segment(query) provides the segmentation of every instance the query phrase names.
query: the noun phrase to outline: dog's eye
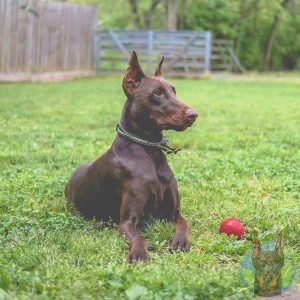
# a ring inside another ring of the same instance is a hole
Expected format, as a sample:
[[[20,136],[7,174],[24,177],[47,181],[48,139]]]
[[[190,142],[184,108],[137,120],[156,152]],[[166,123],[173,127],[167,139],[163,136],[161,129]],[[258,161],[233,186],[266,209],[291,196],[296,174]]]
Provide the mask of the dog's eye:
[[[161,96],[162,94],[162,92],[158,89],[157,89],[153,91],[153,94],[157,96]]]
[[[175,95],[176,95],[176,90],[173,86],[172,89]]]

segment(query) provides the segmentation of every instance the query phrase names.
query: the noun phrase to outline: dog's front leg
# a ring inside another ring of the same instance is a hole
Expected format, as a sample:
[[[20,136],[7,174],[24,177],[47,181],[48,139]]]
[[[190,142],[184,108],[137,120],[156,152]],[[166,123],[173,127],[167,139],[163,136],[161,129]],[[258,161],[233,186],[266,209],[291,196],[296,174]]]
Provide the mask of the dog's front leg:
[[[169,249],[171,252],[176,251],[188,251],[190,248],[190,244],[191,244],[189,236],[189,226],[185,218],[181,215],[180,208],[180,201],[177,183],[175,177],[173,176],[168,192],[165,196],[164,202],[173,204],[169,207],[172,207],[172,211],[170,212],[171,216],[171,220],[172,220],[175,226],[175,233],[173,238],[169,245]]]
[[[149,258],[146,246],[147,246],[147,243],[143,236],[140,235],[137,230],[137,226],[143,213],[143,206],[144,201],[143,196],[142,198],[143,193],[134,192],[134,190],[123,194],[120,214],[119,233],[124,234],[129,243],[130,250],[127,258],[128,262],[145,261]],[[139,197],[135,196],[139,195]]]
[[[191,244],[189,236],[189,226],[186,220],[181,215],[178,209],[175,214],[175,233],[169,247],[170,251],[188,251],[190,248],[190,244]]]
[[[140,261],[145,261],[149,258],[146,246],[146,241],[143,236],[140,235],[137,231],[136,226],[138,222],[138,218],[136,217],[130,217],[126,220],[122,221],[119,225],[119,231],[123,234],[124,234],[127,239],[129,243],[130,250],[128,255],[127,256],[127,261],[131,263],[131,262]]]

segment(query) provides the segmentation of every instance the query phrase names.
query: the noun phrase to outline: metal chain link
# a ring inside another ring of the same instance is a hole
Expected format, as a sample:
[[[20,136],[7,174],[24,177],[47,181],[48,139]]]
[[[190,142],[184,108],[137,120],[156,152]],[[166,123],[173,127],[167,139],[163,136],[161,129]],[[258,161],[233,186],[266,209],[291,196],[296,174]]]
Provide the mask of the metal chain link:
[[[147,146],[160,148],[168,154],[172,154],[172,153],[176,154],[178,151],[183,150],[180,148],[174,148],[169,146],[169,142],[167,138],[165,137],[162,138],[161,141],[157,142],[153,142],[142,139],[133,135],[132,135],[127,131],[119,124],[117,124],[116,129],[117,132],[122,136],[139,144],[141,144]]]

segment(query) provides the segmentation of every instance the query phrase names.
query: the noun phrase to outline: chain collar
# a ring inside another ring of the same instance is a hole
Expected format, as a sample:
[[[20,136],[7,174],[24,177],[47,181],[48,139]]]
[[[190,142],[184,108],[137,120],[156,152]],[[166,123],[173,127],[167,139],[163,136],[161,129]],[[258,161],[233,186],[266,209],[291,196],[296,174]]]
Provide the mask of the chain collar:
[[[174,148],[170,146],[169,147],[169,142],[167,138],[165,137],[164,137],[158,142],[153,142],[145,140],[131,134],[126,130],[124,129],[120,123],[116,125],[116,131],[122,136],[136,143],[147,146],[160,148],[160,149],[164,151],[168,154],[172,154],[172,153],[176,154],[178,151],[183,150],[180,148]]]

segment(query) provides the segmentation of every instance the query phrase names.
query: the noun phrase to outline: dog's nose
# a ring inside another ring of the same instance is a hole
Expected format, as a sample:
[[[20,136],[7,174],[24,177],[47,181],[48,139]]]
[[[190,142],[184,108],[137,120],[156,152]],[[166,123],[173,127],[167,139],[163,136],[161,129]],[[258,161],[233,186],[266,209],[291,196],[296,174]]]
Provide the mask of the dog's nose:
[[[188,110],[187,108],[186,114],[186,118],[190,120],[195,120],[198,116],[198,114],[193,109],[189,108]]]

